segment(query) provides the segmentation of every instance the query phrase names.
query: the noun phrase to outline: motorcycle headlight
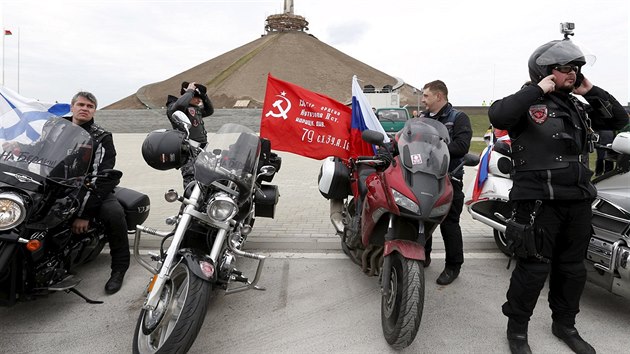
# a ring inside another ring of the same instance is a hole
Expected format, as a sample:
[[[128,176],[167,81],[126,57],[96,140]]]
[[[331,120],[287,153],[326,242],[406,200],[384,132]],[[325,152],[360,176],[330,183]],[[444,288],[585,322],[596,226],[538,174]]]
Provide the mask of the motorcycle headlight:
[[[451,203],[446,203],[442,205],[441,206],[435,207],[431,210],[429,217],[436,217],[444,215],[448,213],[450,209],[451,205]]]
[[[236,204],[230,197],[224,196],[214,196],[209,202],[207,206],[207,214],[212,220],[220,222],[224,222],[229,219],[233,217],[237,213],[238,209]]]
[[[420,210],[419,206],[413,201],[401,193],[394,189],[392,189],[392,191],[395,201],[398,206],[417,214],[421,211]]]
[[[26,211],[23,199],[19,196],[12,193],[0,193],[0,231],[8,230],[17,226],[25,219]]]

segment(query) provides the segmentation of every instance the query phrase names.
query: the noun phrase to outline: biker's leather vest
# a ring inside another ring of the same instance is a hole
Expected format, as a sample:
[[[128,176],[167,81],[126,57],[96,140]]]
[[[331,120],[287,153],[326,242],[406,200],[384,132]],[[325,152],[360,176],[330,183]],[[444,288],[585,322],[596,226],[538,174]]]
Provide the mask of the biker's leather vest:
[[[579,162],[588,165],[588,148],[587,139],[590,139],[590,122],[582,104],[575,97],[569,96],[569,100],[562,102],[572,107],[563,109],[560,104],[551,99],[545,99],[534,104],[529,109],[526,127],[517,138],[512,139],[512,158],[515,171],[523,171],[546,170],[566,168],[573,162]]]
[[[92,138],[96,143],[96,145],[100,144],[103,138],[108,135],[112,134],[106,130],[95,123],[92,123],[88,131]]]
[[[438,121],[444,124],[447,129],[449,136],[452,141],[454,133],[454,125],[458,115],[461,112],[456,109],[451,107],[451,111],[445,112],[439,117]],[[461,158],[451,158],[450,161],[448,171],[451,172],[463,161],[463,157]],[[463,177],[464,171],[462,168],[460,171],[452,176],[460,179]]]

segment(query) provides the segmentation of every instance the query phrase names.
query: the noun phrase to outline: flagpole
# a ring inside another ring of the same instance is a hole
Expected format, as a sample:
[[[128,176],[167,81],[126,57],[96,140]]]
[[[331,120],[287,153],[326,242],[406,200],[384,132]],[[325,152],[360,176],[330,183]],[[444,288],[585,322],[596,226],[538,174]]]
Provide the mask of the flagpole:
[[[2,86],[4,86],[5,80],[4,82],[5,76],[4,66],[5,60],[5,47],[4,45],[6,33],[3,27],[2,40]]]
[[[18,26],[18,30],[17,53],[17,92],[20,93],[20,29]]]

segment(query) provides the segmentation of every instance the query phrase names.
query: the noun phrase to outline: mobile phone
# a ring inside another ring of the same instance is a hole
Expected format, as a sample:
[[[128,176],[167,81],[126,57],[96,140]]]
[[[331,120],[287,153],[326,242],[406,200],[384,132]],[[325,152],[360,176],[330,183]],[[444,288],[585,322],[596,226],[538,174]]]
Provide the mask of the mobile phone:
[[[576,75],[576,79],[574,85],[575,88],[578,88],[582,83],[584,79],[584,75],[580,72],[579,71]]]

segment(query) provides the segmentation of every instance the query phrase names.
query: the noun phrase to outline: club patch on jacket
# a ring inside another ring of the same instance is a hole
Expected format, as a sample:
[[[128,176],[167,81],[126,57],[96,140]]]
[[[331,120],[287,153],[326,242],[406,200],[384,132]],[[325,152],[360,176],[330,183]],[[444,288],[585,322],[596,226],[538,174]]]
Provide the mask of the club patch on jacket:
[[[539,124],[543,124],[546,120],[548,117],[548,110],[546,105],[534,105],[529,107],[529,114],[531,118],[535,123]]]

